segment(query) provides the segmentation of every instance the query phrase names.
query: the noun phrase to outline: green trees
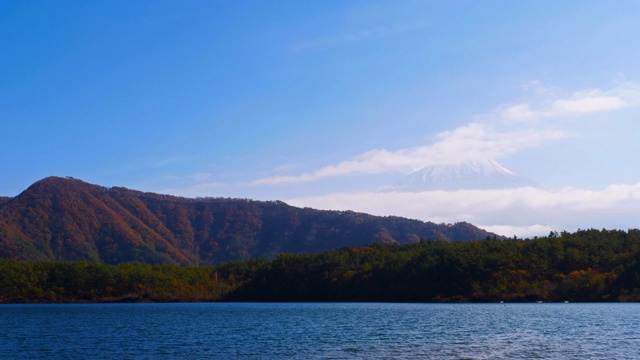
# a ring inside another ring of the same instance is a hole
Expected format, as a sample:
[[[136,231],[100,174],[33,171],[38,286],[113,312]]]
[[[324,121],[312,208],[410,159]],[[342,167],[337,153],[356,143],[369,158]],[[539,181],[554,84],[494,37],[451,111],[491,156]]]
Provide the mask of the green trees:
[[[394,302],[473,301],[478,302],[507,301],[640,301],[640,231],[598,230],[591,229],[526,240],[499,240],[490,238],[471,242],[422,241],[406,245],[376,243],[369,246],[336,249],[317,254],[281,254],[270,261],[262,260],[235,261],[214,266],[192,267],[130,263],[111,265],[84,262],[25,262],[0,260],[0,302],[86,302],[109,301],[367,301]]]
[[[524,240],[509,239],[505,240],[488,239],[483,241],[461,242],[427,241],[403,246],[378,244],[364,247],[335,250],[315,255],[282,255],[261,269],[258,275],[237,292],[229,294],[233,300],[252,301],[533,301],[640,301],[640,232],[636,230],[622,231],[595,230],[591,229],[547,237]]]
[[[59,302],[131,302],[166,301],[218,301],[235,286],[236,278],[244,281],[247,270],[234,269],[228,270],[229,265],[215,267],[185,267],[166,265],[150,265],[138,263],[128,263],[117,265],[111,265],[83,262],[21,262],[10,260],[0,260],[0,303]]]

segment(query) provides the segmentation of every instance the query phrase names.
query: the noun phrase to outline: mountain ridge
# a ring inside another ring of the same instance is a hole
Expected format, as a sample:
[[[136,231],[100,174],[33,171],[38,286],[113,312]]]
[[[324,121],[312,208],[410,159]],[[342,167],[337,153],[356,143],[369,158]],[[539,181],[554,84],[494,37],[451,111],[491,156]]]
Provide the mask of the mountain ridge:
[[[398,217],[382,217],[348,211],[331,211],[292,207],[280,201],[257,201],[246,199],[212,198],[188,198],[145,192],[119,187],[105,187],[70,178],[48,177],[33,184],[16,197],[0,203],[0,258],[27,260],[52,260],[59,261],[82,260],[106,263],[138,262],[201,265],[253,258],[269,258],[284,252],[298,253],[317,252],[333,248],[361,246],[375,242],[406,244],[424,239],[439,239],[448,241],[480,239],[495,235],[467,223],[437,224]]]

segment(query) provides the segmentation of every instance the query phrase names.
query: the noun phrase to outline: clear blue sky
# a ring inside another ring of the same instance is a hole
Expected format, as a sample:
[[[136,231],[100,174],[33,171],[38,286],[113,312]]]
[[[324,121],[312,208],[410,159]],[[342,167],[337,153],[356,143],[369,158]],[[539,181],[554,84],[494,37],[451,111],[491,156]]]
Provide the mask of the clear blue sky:
[[[91,183],[187,196],[215,196],[283,200],[298,206],[363,211],[383,215],[398,215],[447,223],[465,221],[508,235],[546,235],[549,231],[593,227],[621,228],[640,227],[640,140],[640,45],[640,2],[634,1],[27,1],[0,0],[0,195],[15,196],[37,180],[51,175],[76,177]],[[401,193],[379,193],[378,188],[424,166],[473,158],[493,158],[544,186],[544,190]]]

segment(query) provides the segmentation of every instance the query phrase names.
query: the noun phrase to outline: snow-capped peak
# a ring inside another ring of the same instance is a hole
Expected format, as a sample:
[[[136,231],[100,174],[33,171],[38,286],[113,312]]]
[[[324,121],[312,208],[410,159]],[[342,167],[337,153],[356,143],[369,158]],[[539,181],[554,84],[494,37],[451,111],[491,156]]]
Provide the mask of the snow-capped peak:
[[[469,160],[451,164],[426,167],[418,171],[411,174],[387,190],[394,191],[415,191],[438,190],[481,189],[489,189],[512,188],[529,186],[538,187],[535,183],[530,180],[519,175],[499,162],[491,159],[484,160]]]

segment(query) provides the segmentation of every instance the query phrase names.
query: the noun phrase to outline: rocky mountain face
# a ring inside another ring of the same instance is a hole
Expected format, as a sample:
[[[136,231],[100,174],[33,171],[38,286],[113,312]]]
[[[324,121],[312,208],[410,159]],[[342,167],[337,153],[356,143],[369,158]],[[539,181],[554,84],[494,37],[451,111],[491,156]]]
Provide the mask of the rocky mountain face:
[[[389,188],[388,190],[395,191],[402,191],[415,192],[435,190],[446,190],[450,191],[468,189],[497,189],[527,187],[539,187],[536,183],[524,177],[519,175],[502,164],[494,160],[476,160],[444,165],[426,167],[408,176]]]
[[[27,260],[83,260],[108,263],[138,262],[194,265],[211,264],[234,260],[254,258],[269,258],[283,252],[292,253],[317,252],[333,248],[361,246],[375,242],[406,244],[424,239],[461,240],[481,239],[494,235],[467,223],[447,225],[395,217],[380,217],[354,212],[323,211],[306,208],[297,208],[278,201],[264,202],[241,199],[207,198],[192,199],[142,192],[118,187],[108,188],[90,184],[75,179],[51,177],[37,182],[18,196],[0,203],[0,257]]]

